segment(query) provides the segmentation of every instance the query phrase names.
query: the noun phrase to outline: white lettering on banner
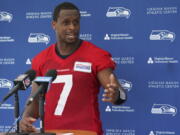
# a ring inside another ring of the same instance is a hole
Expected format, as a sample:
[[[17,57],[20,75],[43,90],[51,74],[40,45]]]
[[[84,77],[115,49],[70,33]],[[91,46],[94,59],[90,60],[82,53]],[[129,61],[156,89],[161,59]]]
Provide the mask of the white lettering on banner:
[[[15,41],[12,37],[8,36],[2,36],[4,37],[0,37],[0,42],[15,42]]]
[[[26,19],[47,19],[52,18],[52,12],[27,12],[26,15]]]
[[[172,57],[149,57],[147,61],[147,64],[178,64],[179,62],[180,61]]]
[[[7,110],[8,109],[13,110],[14,108],[15,107],[11,104],[2,104],[0,107],[1,110]]]
[[[134,109],[129,106],[108,106],[110,105],[106,106],[105,111],[106,112],[135,112],[135,109]]]
[[[111,34],[106,33],[104,37],[104,40],[130,40],[134,39],[133,36],[129,35],[131,34],[125,33],[115,33],[117,34],[109,33]]]
[[[176,133],[177,132],[171,131],[150,131],[149,135],[175,135]]]
[[[0,65],[11,65],[15,64],[15,58],[0,58]]]
[[[154,80],[152,81],[148,81],[148,88],[154,88],[158,89],[156,88],[170,89],[176,89],[180,88],[179,84],[180,86],[180,82],[178,81],[174,81],[170,80],[172,81],[168,81],[162,80],[164,81],[158,81]]]
[[[147,8],[147,15],[155,15],[170,14],[177,14],[178,12],[178,7],[149,7],[151,8]]]
[[[88,41],[92,40],[92,34],[87,34],[89,33],[85,34],[80,34],[79,38],[83,40],[87,40]]]
[[[135,58],[131,56],[127,56],[125,57],[113,57],[112,60],[117,64],[135,64]]]
[[[91,17],[92,16],[91,13],[90,13],[87,11],[80,11],[81,17]]]
[[[106,129],[105,131],[105,135],[136,135],[135,132],[135,130],[133,129]]]

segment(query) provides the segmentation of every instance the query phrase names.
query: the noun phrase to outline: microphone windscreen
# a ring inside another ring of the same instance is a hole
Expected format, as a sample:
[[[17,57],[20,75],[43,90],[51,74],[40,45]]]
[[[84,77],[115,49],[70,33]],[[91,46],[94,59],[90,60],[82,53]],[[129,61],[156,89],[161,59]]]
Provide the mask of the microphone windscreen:
[[[45,76],[52,77],[52,81],[54,81],[57,75],[57,71],[54,69],[50,69],[52,70],[48,70],[48,72],[46,72]]]
[[[36,76],[36,72],[32,69],[31,69],[27,71],[23,74],[27,74],[29,77],[30,81],[34,80]]]

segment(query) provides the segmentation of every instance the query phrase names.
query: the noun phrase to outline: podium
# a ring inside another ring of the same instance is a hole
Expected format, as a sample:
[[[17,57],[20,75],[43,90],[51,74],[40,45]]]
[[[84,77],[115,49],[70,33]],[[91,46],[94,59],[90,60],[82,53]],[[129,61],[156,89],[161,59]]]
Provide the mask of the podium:
[[[47,130],[44,132],[49,132],[56,133],[56,135],[98,135],[96,132],[84,130]],[[0,133],[0,135],[4,135],[7,133]],[[30,135],[30,133],[28,134]]]
[[[96,132],[84,130],[47,130],[44,132],[49,132],[56,133],[56,135],[98,135]]]

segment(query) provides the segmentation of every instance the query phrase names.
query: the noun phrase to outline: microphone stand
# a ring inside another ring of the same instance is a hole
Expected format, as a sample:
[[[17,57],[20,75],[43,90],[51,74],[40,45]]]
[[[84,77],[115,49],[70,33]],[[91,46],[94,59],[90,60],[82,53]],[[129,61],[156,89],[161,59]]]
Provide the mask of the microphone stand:
[[[28,135],[28,133],[20,133],[19,128],[19,122],[20,118],[19,109],[19,100],[18,91],[17,91],[13,94],[15,94],[15,98],[14,109],[14,113],[16,124],[16,131],[11,133],[9,133],[10,131],[5,134],[7,135]]]
[[[39,109],[40,123],[40,132],[43,133],[44,133],[44,108],[45,96],[43,92],[41,92],[39,96]]]
[[[15,106],[14,110],[15,120],[17,120],[19,116],[19,99],[18,92],[16,92],[15,95],[15,104],[14,102]],[[19,131],[19,121],[18,119],[16,126],[16,132],[18,135]]]
[[[39,94],[39,111],[40,125],[40,133],[30,133],[30,135],[56,135],[56,133],[48,133],[46,132],[45,134],[44,127],[44,106],[45,98],[45,94],[47,90],[43,91]]]

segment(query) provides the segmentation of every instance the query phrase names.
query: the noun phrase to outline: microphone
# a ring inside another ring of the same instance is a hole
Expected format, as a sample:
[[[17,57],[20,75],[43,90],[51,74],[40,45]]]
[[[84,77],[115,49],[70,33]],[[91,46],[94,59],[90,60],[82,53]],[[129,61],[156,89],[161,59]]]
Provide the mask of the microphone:
[[[25,72],[25,73],[18,76],[14,81],[14,85],[15,85],[10,91],[3,99],[1,103],[1,104],[8,99],[8,98],[19,90],[24,90],[28,88],[30,86],[36,75],[36,72],[33,70],[31,69]]]
[[[49,84],[53,81],[54,81],[57,75],[57,71],[53,69],[51,70],[50,70],[46,73],[44,77],[38,77],[33,81],[35,82],[40,85],[39,86],[39,87],[35,93],[31,96],[30,97],[28,100],[26,105],[27,105],[31,104],[36,97],[38,95],[42,92],[46,92],[49,87]]]

